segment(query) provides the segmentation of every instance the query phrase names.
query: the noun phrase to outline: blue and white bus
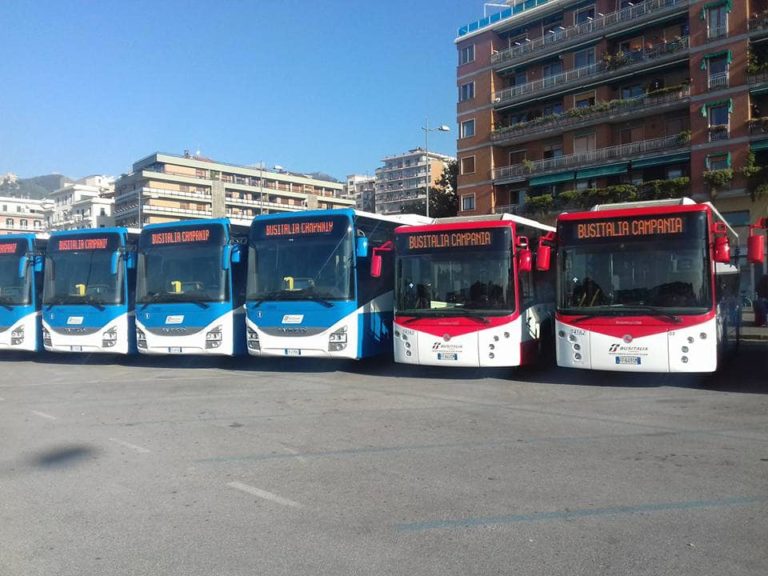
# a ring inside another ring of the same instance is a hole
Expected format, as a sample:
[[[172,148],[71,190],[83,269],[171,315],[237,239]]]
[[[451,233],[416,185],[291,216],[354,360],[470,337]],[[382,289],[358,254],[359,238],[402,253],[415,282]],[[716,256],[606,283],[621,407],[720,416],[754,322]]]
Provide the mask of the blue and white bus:
[[[41,305],[43,260],[41,249],[44,245],[45,240],[32,234],[16,234],[0,236],[0,350],[9,350],[38,351],[42,349],[40,309]]]
[[[402,225],[430,222],[428,218],[413,215],[385,216],[348,209],[257,216],[252,223],[249,240],[249,261],[247,309],[248,353],[258,356],[296,356],[358,359],[385,352],[392,353],[393,291],[393,260],[392,243],[395,228]]]
[[[42,317],[44,346],[47,351],[127,354],[135,351],[134,301],[135,271],[135,248],[126,228],[95,228],[52,232],[46,249]]]
[[[245,353],[245,328],[244,315],[246,267],[245,256],[241,257],[241,246],[248,242],[245,233],[240,237],[232,234],[230,223],[226,218],[152,224],[142,230],[139,242],[137,289],[137,311],[136,332],[139,352],[147,354],[179,354],[234,355]]]

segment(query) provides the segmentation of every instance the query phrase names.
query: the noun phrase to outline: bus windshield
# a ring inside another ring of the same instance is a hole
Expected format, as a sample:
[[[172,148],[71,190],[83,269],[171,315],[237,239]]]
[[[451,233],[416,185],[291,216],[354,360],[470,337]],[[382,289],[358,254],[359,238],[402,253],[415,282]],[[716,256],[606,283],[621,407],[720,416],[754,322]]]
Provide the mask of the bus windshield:
[[[8,242],[0,242],[0,306],[27,305],[31,302],[31,269],[29,265],[20,279],[19,275],[19,265],[21,257],[27,252],[27,246],[25,241],[20,240]]]
[[[159,230],[145,230],[140,238],[139,247],[137,291],[137,302],[142,304],[176,302],[225,302],[229,297],[228,275],[222,264],[224,241],[224,229],[218,225],[198,227],[181,227]]]
[[[46,279],[43,297],[43,303],[47,305],[60,304],[86,304],[101,305],[122,303],[122,274],[119,268],[117,274],[111,274],[111,253],[87,251],[57,254],[46,258],[45,275]]]
[[[398,234],[396,238],[396,249],[398,256],[396,268],[396,309],[399,314],[410,315],[471,315],[483,314],[492,315],[504,315],[515,311],[514,284],[512,280],[511,233],[508,227],[484,230],[430,231]]]
[[[584,222],[565,221],[560,223],[558,233],[561,243],[559,263],[558,306],[561,313],[585,315],[642,315],[658,313],[669,314],[703,314],[712,308],[711,282],[709,276],[710,264],[707,245],[706,213],[676,215],[670,225],[666,216],[656,219],[656,224],[645,224],[653,220],[644,218],[638,226],[633,219],[607,221],[607,226],[584,227]],[[632,235],[632,229],[640,233]]]
[[[340,216],[328,216],[318,220],[300,220],[280,222],[271,221],[253,222],[249,255],[248,300],[350,300],[354,298],[353,261],[350,219]]]

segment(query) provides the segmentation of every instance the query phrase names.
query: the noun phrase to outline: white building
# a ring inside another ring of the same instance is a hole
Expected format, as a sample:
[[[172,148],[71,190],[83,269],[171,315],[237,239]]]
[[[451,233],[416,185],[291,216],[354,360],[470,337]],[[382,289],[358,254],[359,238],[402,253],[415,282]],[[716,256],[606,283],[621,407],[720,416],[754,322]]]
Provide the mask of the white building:
[[[13,197],[0,197],[0,234],[6,234],[26,232],[44,231],[45,225],[44,202],[45,201]]]
[[[375,212],[375,177],[366,175],[353,174],[346,177],[345,192],[345,198],[355,201],[355,208],[369,212]]]
[[[375,208],[377,213],[384,214],[399,214],[403,205],[414,201],[425,200],[427,187],[434,187],[448,165],[455,158],[445,155],[432,152],[427,153],[421,148],[416,148],[406,153],[383,158],[384,166],[376,169],[375,186]]]
[[[89,176],[55,191],[48,195],[48,208],[46,212],[47,225],[49,230],[54,230],[109,227],[114,226],[114,179],[106,176]]]

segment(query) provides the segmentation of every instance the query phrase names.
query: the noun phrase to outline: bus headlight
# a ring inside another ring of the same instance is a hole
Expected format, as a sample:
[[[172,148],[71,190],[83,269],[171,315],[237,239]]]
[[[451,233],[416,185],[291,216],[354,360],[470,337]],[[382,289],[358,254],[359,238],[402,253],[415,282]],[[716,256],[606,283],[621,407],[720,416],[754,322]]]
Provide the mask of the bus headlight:
[[[113,327],[107,331],[102,334],[102,346],[105,348],[109,348],[114,347],[117,343],[117,327]]]
[[[11,332],[11,346],[17,345],[21,345],[24,340],[24,326],[22,325],[17,328]]]
[[[220,347],[222,343],[222,338],[223,338],[221,325],[214,328],[206,333],[206,343],[205,345],[206,349],[212,349]]]
[[[256,331],[249,327],[247,327],[247,345],[250,350],[260,350],[260,344],[258,334]]]
[[[329,345],[328,350],[332,352],[335,351],[340,351],[346,348],[347,344],[347,327],[342,327],[329,335]]]
[[[44,327],[43,326],[42,330],[44,345],[44,346],[48,347],[52,347],[52,342],[51,335],[49,331],[49,330]]]
[[[137,347],[141,349],[146,349],[147,347],[146,335],[145,334],[141,329],[138,328],[136,329]]]

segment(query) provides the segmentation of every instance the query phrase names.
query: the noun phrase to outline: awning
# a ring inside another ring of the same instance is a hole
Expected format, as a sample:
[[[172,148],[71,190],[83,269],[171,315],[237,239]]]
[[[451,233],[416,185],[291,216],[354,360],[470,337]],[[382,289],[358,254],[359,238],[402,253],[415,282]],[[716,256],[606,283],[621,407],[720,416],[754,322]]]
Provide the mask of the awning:
[[[626,173],[628,168],[628,163],[626,162],[620,163],[581,170],[577,172],[576,179],[579,180]]]
[[[690,161],[690,153],[680,153],[680,154],[660,156],[648,158],[632,161],[632,168],[635,169],[664,165],[675,164]]]
[[[755,141],[750,144],[750,147],[751,151],[760,151],[768,149],[768,139],[764,139],[764,140]]]
[[[560,173],[543,175],[530,178],[529,183],[530,186],[537,186],[553,184],[561,182],[570,181],[574,179],[574,171],[569,171]]]

